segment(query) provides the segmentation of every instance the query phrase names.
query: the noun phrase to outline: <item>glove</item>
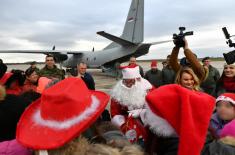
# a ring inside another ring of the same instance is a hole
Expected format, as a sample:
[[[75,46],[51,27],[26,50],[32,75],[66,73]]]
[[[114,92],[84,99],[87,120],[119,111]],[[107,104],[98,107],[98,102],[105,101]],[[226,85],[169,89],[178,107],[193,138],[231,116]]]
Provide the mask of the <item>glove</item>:
[[[111,120],[112,124],[113,124],[118,127],[121,127],[125,122],[125,117],[121,115],[115,115]]]

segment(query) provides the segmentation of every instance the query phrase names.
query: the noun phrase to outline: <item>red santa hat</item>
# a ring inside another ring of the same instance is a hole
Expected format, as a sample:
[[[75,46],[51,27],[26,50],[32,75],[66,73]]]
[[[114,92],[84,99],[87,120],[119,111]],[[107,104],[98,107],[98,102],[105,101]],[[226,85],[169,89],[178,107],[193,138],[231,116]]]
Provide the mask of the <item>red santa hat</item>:
[[[17,128],[16,137],[19,142],[25,146],[32,149],[39,150],[54,149],[64,145],[66,143],[78,136],[90,126],[101,114],[105,108],[109,100],[109,96],[103,92],[95,91],[88,90],[88,89],[82,79],[78,78],[66,78],[66,79],[47,89],[43,91],[41,97],[29,106],[24,112],[19,121]]]
[[[152,60],[151,65],[152,68],[157,68],[157,61],[156,60]]]
[[[232,103],[234,106],[235,104],[235,94],[233,93],[223,93],[225,94],[221,94],[216,100],[216,103],[220,101],[226,101]]]
[[[178,155],[199,155],[204,144],[210,119],[214,108],[215,100],[214,98],[204,93],[190,90],[175,84],[163,86],[148,93],[146,99],[151,110],[155,114],[166,120],[175,130],[179,138]]]
[[[141,77],[139,69],[139,66],[137,65],[132,65],[128,66],[120,67],[120,69],[122,69],[123,80],[124,79],[134,79],[139,78]]]

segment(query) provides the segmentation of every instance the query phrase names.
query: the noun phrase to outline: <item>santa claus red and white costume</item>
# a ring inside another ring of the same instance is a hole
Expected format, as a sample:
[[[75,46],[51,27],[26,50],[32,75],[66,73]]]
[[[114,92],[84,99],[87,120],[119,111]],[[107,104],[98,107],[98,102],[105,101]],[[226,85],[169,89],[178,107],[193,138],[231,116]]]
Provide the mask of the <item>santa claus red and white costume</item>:
[[[118,126],[126,136],[130,142],[136,142],[140,139],[146,140],[147,136],[145,128],[140,119],[140,113],[145,110],[146,101],[145,100],[145,95],[146,97],[148,91],[153,88],[152,86],[147,80],[143,79],[139,73],[139,67],[137,66],[126,66],[128,67],[123,67],[122,70],[123,79],[135,79],[135,84],[130,87],[130,88],[125,85],[122,80],[118,82],[112,90],[111,95],[112,99],[111,100],[111,105],[110,109],[111,111],[112,123]]]

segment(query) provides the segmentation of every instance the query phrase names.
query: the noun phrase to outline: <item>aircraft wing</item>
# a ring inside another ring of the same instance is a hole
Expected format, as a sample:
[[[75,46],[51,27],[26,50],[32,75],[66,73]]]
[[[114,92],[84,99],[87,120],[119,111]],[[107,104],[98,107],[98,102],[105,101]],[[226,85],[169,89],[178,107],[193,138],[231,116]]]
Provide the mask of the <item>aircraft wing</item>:
[[[131,42],[116,36],[110,34],[103,31],[98,32],[96,33],[110,40],[119,44],[123,46],[132,46],[137,45],[135,43]]]
[[[38,54],[82,54],[85,52],[79,51],[73,51],[57,50],[0,50],[0,53],[28,53],[35,54],[33,53]]]

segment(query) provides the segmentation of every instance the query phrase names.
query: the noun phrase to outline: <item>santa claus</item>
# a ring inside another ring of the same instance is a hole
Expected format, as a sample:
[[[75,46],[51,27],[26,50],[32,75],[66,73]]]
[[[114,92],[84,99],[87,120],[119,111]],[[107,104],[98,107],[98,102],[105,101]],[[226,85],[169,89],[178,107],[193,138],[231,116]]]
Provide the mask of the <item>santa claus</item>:
[[[122,70],[123,79],[117,83],[114,87],[111,92],[111,108],[110,106],[112,120],[111,120],[113,124],[119,127],[126,136],[129,141],[133,143],[138,142],[143,142],[146,140],[147,136],[145,128],[140,119],[140,113],[145,110],[146,100],[145,102],[145,97],[147,93],[150,89],[153,89],[152,85],[146,80],[142,78],[139,72],[139,67],[137,66],[127,66],[121,68]]]

